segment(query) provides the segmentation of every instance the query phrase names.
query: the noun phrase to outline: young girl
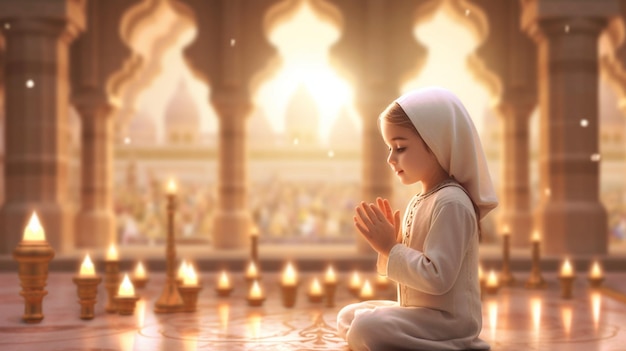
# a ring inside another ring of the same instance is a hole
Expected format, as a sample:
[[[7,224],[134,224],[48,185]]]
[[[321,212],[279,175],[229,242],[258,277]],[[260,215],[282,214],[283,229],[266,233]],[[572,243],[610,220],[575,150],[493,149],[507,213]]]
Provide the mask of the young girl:
[[[389,149],[387,162],[404,185],[421,182],[423,191],[412,198],[407,207],[401,223],[399,211],[393,211],[387,199],[377,199],[376,204],[360,202],[353,220],[358,231],[378,253],[378,273],[398,283],[398,301],[368,301],[345,306],[338,314],[338,331],[347,341],[352,350],[359,351],[489,349],[489,345],[478,337],[482,327],[482,316],[478,275],[479,221],[498,204],[479,138],[472,121],[460,100],[453,93],[441,88],[427,88],[410,92],[398,98],[380,115],[379,124],[382,136]]]

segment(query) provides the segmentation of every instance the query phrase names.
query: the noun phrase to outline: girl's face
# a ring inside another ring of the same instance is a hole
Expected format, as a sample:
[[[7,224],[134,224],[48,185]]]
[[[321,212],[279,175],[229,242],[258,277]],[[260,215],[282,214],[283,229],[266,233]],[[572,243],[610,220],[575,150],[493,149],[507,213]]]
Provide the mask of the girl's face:
[[[404,185],[412,184],[420,181],[424,183],[430,183],[433,178],[439,176],[442,169],[433,153],[428,148],[426,144],[416,132],[406,127],[392,124],[382,121],[381,126],[381,133],[385,143],[389,149],[387,160],[392,169]]]

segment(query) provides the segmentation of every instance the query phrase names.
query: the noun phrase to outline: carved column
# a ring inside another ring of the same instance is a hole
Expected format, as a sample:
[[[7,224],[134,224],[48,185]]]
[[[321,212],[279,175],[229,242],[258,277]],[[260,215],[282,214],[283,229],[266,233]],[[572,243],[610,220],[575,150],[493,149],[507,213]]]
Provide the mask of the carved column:
[[[607,250],[608,223],[606,210],[599,200],[599,179],[598,56],[598,38],[610,15],[618,13],[618,3],[614,0],[582,1],[550,0],[536,0],[524,9],[523,26],[538,44],[539,100],[541,113],[539,166],[540,170],[540,199],[536,214],[536,227],[540,232],[546,253],[558,255],[564,254],[583,255],[605,254]]]
[[[247,169],[248,161],[246,143],[246,123],[245,118],[248,112],[250,105],[248,101],[233,95],[219,94],[213,97],[213,104],[219,116],[218,169],[218,205],[214,220],[213,244],[215,248],[244,248],[247,244],[251,227],[251,217],[247,205]]]
[[[0,2],[0,23],[9,23],[4,32],[6,40],[6,151],[5,165],[6,199],[0,211],[0,225],[3,229],[0,253],[10,253],[20,240],[28,218],[33,211],[37,211],[46,232],[47,239],[57,252],[65,252],[73,247],[73,213],[69,198],[67,177],[69,152],[68,147],[68,104],[69,100],[68,63],[69,44],[85,26],[84,11],[85,1],[65,0],[48,0],[43,7],[40,1],[24,0],[19,2],[5,0]]]

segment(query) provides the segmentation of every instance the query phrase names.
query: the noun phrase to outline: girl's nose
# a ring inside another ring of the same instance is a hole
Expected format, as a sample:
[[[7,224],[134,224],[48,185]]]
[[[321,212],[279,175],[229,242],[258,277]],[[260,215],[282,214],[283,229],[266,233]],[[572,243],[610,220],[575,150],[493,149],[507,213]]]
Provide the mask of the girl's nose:
[[[392,153],[389,153],[387,159],[387,163],[391,165],[395,164],[396,162],[395,157],[392,156]]]

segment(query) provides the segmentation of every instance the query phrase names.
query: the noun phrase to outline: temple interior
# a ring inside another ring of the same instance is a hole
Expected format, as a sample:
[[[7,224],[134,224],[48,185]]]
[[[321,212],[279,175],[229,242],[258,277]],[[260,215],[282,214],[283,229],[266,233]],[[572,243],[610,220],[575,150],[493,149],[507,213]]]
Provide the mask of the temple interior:
[[[626,0],[0,0],[0,311],[0,350],[350,350],[337,333],[336,314],[343,305],[366,299],[396,299],[396,284],[375,275],[376,255],[352,225],[356,204],[384,197],[402,211],[421,185],[402,186],[386,164],[387,151],[375,121],[381,111],[404,91],[434,85],[451,89],[465,103],[480,136],[499,199],[499,207],[483,219],[480,258],[483,287],[481,336],[494,351],[539,350],[626,350]],[[285,283],[287,267],[293,267],[296,284]]]

